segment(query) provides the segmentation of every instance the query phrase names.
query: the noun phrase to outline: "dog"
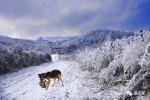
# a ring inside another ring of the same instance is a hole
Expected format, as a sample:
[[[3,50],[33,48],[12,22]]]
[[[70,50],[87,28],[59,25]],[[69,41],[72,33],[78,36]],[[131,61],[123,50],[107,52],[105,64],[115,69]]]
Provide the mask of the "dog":
[[[46,91],[48,89],[52,78],[53,80],[54,78],[54,84],[51,86],[54,86],[56,82],[56,78],[58,78],[58,82],[60,80],[62,82],[62,86],[64,86],[63,81],[61,76],[61,72],[60,71],[55,69],[55,70],[50,71],[50,72],[38,74],[39,77],[41,82],[44,82],[46,78],[48,81],[45,88],[46,88]]]

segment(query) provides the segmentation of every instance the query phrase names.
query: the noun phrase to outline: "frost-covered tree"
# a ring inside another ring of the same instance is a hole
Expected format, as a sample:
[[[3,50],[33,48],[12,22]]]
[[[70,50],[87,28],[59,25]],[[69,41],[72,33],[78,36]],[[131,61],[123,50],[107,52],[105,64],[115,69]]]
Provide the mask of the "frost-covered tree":
[[[0,74],[2,74],[15,71],[19,70],[21,68],[35,65],[39,65],[39,64],[51,61],[51,55],[49,54],[37,54],[33,52],[29,53],[23,52],[20,53],[20,51],[18,52],[19,51],[15,52],[7,52],[7,50],[5,49],[0,49]]]
[[[141,67],[139,71],[135,74],[134,75],[130,81],[129,82],[126,88],[126,91],[131,91],[133,93],[135,91],[141,91],[150,92],[150,43],[146,46],[144,54],[140,60],[140,61],[139,63]],[[126,94],[124,94],[124,99],[131,99],[132,97]]]
[[[75,56],[75,60],[79,62],[81,65],[81,69],[84,70],[89,71],[94,79],[98,79],[101,87],[104,89],[112,86],[121,84],[122,85],[127,85],[127,90],[130,89],[138,89],[139,86],[142,89],[149,89],[149,79],[147,79],[149,76],[149,59],[150,46],[149,48],[150,37],[150,33],[146,31],[142,31],[143,36],[141,38],[141,33],[137,33],[137,35],[126,38],[121,39],[117,39],[114,41],[110,41],[112,40],[107,41],[100,47],[95,49],[87,48],[83,51],[79,51]]]

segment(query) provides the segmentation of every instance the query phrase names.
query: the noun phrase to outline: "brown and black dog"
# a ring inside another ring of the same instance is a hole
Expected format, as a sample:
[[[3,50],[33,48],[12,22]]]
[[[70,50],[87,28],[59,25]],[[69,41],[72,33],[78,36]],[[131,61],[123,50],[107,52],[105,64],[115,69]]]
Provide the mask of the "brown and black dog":
[[[59,79],[62,83],[62,86],[64,86],[63,81],[61,77],[61,72],[60,71],[55,69],[55,70],[45,73],[38,74],[41,82],[44,82],[45,78],[46,80],[47,78],[48,82],[46,85],[46,90],[47,90],[50,84],[51,80],[52,77],[54,80],[54,84],[52,86],[56,85],[55,84],[56,79],[57,77],[59,82]]]

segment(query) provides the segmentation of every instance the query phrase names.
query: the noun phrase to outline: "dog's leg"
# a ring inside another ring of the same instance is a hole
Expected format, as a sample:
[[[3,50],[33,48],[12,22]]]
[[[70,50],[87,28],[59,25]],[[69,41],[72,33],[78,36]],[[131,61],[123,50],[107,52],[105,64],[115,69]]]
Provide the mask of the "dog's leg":
[[[48,87],[47,85],[46,90],[48,89],[51,81],[51,79],[49,79],[48,82]]]
[[[58,81],[59,83],[59,79],[58,77]]]
[[[58,75],[59,79],[62,83],[62,86],[64,86],[61,76],[62,75]]]
[[[57,75],[58,81],[59,83],[59,77]]]
[[[52,88],[55,84],[56,78],[54,78],[54,85],[53,83]]]

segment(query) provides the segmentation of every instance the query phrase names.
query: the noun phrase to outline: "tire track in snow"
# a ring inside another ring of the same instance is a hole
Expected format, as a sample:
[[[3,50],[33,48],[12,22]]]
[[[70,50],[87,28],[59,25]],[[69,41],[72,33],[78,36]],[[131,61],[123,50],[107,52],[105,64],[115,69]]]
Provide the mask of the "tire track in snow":
[[[20,93],[22,90],[26,90],[22,88],[26,88],[30,83],[28,83],[34,81],[34,79],[32,79],[28,82],[23,84],[23,81],[18,82],[18,83],[13,85],[8,88],[7,88],[4,90],[10,92],[6,94],[7,95],[2,96],[2,98],[7,96],[8,98],[8,96],[18,94],[18,90]],[[11,89],[9,88],[13,88],[17,86],[19,86],[19,88],[16,88],[12,91],[8,91]],[[18,85],[21,84],[21,86]]]

